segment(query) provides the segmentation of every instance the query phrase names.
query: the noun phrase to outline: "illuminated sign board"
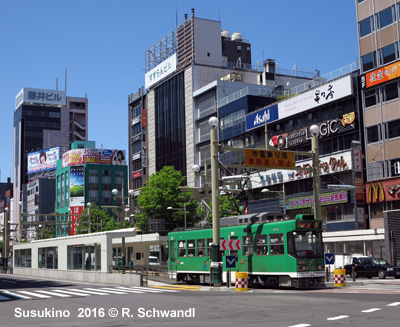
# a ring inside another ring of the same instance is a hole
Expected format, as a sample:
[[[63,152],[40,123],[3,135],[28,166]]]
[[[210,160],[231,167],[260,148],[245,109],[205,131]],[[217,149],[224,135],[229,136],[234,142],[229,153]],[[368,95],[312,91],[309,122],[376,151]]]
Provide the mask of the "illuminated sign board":
[[[125,154],[125,150],[96,149],[75,149],[67,152],[63,154],[62,159],[62,166],[63,168],[70,165],[91,164],[99,164],[122,165],[126,165]]]
[[[173,55],[151,70],[145,74],[145,88],[147,89],[164,78],[176,71],[177,66],[176,65],[177,61],[177,57],[175,53]]]
[[[394,79],[400,77],[400,61],[397,62],[372,71],[361,76],[361,88],[366,89]]]
[[[278,106],[279,105],[275,104],[271,106],[255,112],[249,113],[251,114],[246,115],[246,131],[256,128],[260,126],[265,125],[266,121],[268,123],[276,120],[279,118],[278,113]]]
[[[245,165],[248,166],[264,167],[271,168],[295,168],[295,157],[294,152],[284,151],[259,150],[257,149],[245,149]]]
[[[28,163],[27,164],[27,174],[32,174],[55,169],[57,168],[57,162],[60,157],[60,151],[59,147],[52,147],[54,148],[42,149],[44,150],[28,153],[27,158]]]
[[[15,109],[17,109],[22,103],[26,103],[45,104],[66,106],[66,91],[51,90],[41,89],[27,88],[23,88],[16,97],[15,104]]]

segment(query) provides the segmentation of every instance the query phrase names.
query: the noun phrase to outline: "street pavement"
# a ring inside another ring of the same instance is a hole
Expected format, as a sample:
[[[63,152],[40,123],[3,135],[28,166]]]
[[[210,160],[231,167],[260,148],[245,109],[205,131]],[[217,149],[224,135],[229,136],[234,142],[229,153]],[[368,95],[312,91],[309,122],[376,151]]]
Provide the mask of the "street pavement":
[[[172,285],[150,282],[148,287],[126,287],[122,286],[56,281],[0,274],[0,326],[78,326],[82,327],[91,326],[101,327],[106,326],[199,326],[207,325],[231,327],[245,325],[269,327],[299,327],[350,326],[354,327],[385,326],[398,326],[400,302],[400,280],[388,278],[384,280],[374,279],[360,279],[355,282],[349,281],[346,287],[334,287],[329,285],[325,288],[312,290],[278,289],[251,289],[247,292],[237,292],[234,287],[214,287],[195,285]]]

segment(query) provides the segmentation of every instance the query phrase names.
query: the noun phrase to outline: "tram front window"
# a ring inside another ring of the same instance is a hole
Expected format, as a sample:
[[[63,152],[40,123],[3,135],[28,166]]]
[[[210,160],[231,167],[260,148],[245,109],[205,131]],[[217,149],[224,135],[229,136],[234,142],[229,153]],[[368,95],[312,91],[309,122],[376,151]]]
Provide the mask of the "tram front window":
[[[289,253],[293,256],[298,258],[313,257],[323,257],[323,252],[322,233],[319,231],[296,231],[289,233],[288,238],[288,245]]]

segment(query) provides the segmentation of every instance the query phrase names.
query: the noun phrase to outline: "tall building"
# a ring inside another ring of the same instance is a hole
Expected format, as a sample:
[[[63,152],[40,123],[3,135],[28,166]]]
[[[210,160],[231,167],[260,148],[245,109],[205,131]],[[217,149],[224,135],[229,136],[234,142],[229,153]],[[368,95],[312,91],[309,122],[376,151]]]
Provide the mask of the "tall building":
[[[362,105],[366,132],[365,145],[366,150],[365,154],[367,183],[366,184],[366,199],[368,206],[370,221],[370,227],[374,229],[385,228],[387,257],[393,259],[400,260],[400,245],[398,241],[396,251],[395,240],[400,240],[400,218],[399,211],[394,211],[400,209],[400,113],[399,82],[400,58],[399,54],[400,28],[400,5],[399,1],[379,0],[355,0],[358,28],[358,40],[361,69]]]
[[[287,78],[264,69],[259,60],[254,66],[251,57],[251,45],[238,31],[232,34],[221,29],[221,22],[197,18],[193,11],[189,19],[186,15],[184,22],[145,52],[145,80],[146,138],[147,174],[150,175],[168,165],[173,166],[186,177],[186,183],[193,187],[195,183],[195,175],[192,169],[193,165],[201,163],[203,169],[209,168],[209,162],[204,166],[205,157],[210,158],[208,117],[219,115],[217,108],[226,104],[227,97],[234,97],[238,94],[255,95],[262,95],[266,98],[257,102],[250,100],[250,110],[255,110],[274,101],[278,93],[284,90],[289,83],[292,87],[303,83],[311,77],[299,78],[292,71]],[[139,123],[138,119],[130,114],[131,129],[136,130]],[[229,117],[243,123],[247,109],[236,116]],[[132,179],[140,177],[138,172],[134,169]],[[138,153],[129,159],[138,162]],[[130,112],[133,105],[137,98],[130,100]],[[227,107],[223,115],[229,115],[231,110]],[[314,78],[319,73],[313,72]],[[131,134],[131,139],[137,137]]]
[[[29,181],[33,179],[35,175],[28,176],[28,154],[38,150],[47,149],[54,147],[59,147],[61,155],[70,149],[70,144],[76,140],[87,140],[88,134],[88,98],[67,97],[66,92],[57,90],[36,89],[30,88],[23,88],[16,97],[16,102],[14,114],[14,190],[13,188],[14,199],[11,212],[11,221],[14,227],[18,223],[19,203],[21,203],[23,212],[27,211],[27,200],[23,195],[26,190],[26,186]]]

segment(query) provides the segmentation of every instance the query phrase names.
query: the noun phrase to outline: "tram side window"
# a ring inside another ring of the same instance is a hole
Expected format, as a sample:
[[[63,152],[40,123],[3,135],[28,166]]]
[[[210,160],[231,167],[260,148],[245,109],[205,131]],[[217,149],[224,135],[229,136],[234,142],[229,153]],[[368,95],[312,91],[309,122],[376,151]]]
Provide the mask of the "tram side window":
[[[188,240],[187,243],[187,253],[188,257],[194,257],[195,255],[195,240]]]
[[[204,257],[205,255],[205,240],[203,239],[198,239],[197,242],[197,256],[200,257]]]
[[[283,234],[271,234],[270,237],[270,254],[273,255],[279,255],[284,254],[284,241]]]
[[[253,236],[251,235],[247,236],[244,236],[243,239],[243,255],[245,256],[249,256],[253,255],[253,247],[254,245],[253,240]]]
[[[178,241],[178,257],[185,257],[186,255],[186,244],[185,246],[186,241]]]
[[[259,255],[267,255],[268,253],[268,246],[267,235],[257,235],[255,239],[256,247],[256,254]]]

